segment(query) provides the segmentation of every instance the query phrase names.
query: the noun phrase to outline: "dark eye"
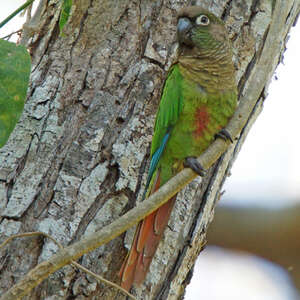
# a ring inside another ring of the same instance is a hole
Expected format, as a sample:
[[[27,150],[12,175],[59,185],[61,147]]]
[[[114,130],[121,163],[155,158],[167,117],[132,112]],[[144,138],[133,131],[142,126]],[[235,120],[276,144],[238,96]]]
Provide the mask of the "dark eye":
[[[208,17],[205,15],[199,15],[201,16],[197,17],[196,22],[197,25],[202,25],[206,26],[209,25],[210,21]]]

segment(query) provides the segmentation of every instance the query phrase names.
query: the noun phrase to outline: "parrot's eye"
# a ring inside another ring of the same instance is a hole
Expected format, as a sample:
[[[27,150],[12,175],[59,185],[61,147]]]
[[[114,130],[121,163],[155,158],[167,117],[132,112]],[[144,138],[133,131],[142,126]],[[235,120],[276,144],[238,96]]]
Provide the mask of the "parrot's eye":
[[[209,25],[210,21],[208,17],[205,15],[199,15],[201,16],[197,17],[196,22],[197,25],[202,25],[206,26]]]

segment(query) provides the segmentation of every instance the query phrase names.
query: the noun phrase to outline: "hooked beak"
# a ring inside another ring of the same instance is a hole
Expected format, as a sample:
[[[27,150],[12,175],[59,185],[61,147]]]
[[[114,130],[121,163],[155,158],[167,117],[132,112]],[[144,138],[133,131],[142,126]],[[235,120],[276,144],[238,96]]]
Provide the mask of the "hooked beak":
[[[182,17],[178,19],[177,28],[177,32],[178,40],[180,44],[184,44],[188,46],[193,46],[193,43],[191,39],[191,33],[192,25],[191,21],[187,18],[186,17]]]

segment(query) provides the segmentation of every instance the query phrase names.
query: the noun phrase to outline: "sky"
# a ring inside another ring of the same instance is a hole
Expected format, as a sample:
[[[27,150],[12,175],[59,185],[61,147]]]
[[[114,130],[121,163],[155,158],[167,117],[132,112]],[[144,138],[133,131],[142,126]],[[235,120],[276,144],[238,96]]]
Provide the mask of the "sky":
[[[0,30],[0,38],[2,38],[6,35],[19,29],[21,29],[22,25],[25,21],[25,17],[20,17],[20,14],[15,17],[3,27]],[[10,1],[5,1],[5,3],[1,3],[0,18],[0,22],[1,22],[10,14],[25,2],[24,0],[8,0]]]
[[[297,26],[292,28],[284,57],[284,64],[280,64],[276,71],[277,81],[274,77],[269,87],[269,94],[265,101],[263,111],[254,124],[232,168],[232,174],[227,180],[224,187],[226,191],[223,204],[254,205],[259,205],[271,207],[300,203],[300,174],[299,170],[300,162],[300,142],[299,138],[300,122],[299,111],[300,113],[299,84],[300,56],[300,21]]]
[[[241,252],[237,253],[229,250],[225,250],[217,247],[208,247],[201,254],[197,260],[194,271],[194,275],[189,286],[187,287],[184,300],[197,300],[201,299],[212,300],[300,300],[296,290],[291,287],[291,281],[288,275],[287,271],[258,257]]]

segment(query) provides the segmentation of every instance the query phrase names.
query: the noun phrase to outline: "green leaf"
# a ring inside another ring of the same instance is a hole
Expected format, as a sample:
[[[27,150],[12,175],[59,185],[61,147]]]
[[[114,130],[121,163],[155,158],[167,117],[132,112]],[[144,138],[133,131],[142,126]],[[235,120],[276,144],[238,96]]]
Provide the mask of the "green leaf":
[[[29,79],[31,64],[30,56],[25,47],[15,45],[17,44],[0,39],[0,148],[4,146],[14,128],[22,113],[25,101]]]
[[[60,32],[62,32],[62,30],[64,26],[67,22],[69,17],[72,4],[72,0],[62,0],[63,2],[60,18],[59,23]]]

